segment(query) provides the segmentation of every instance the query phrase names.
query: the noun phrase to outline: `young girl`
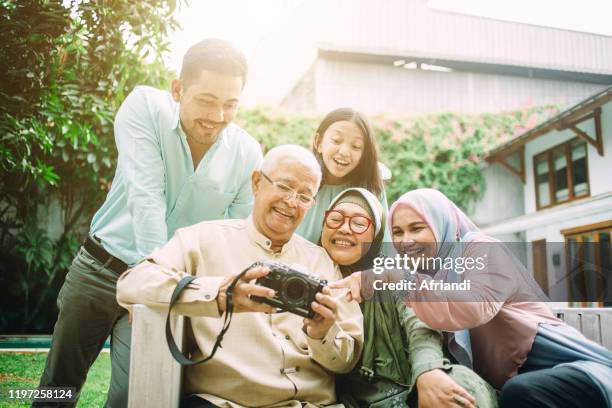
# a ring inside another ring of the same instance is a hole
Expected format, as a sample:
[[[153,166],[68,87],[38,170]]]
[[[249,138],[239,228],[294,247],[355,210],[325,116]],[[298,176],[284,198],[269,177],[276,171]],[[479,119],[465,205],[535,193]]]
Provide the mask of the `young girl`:
[[[390,179],[390,172],[385,166],[378,162],[378,151],[373,131],[368,121],[364,115],[350,108],[341,108],[328,113],[322,121],[316,131],[312,145],[312,149],[322,168],[323,176],[321,186],[317,194],[314,206],[310,208],[296,232],[300,235],[312,242],[318,244],[321,235],[324,213],[334,197],[347,188],[352,187],[362,187],[373,193],[380,200],[386,216],[388,210],[382,174],[387,176],[383,179]],[[386,233],[385,239],[390,241],[390,236]]]
[[[466,366],[452,365],[443,352],[443,334],[431,329],[418,319],[412,310],[382,290],[361,304],[364,320],[365,343],[361,362],[353,372],[338,379],[338,391],[341,402],[348,407],[402,407],[413,406],[442,408],[473,407],[486,408],[497,407],[495,391],[481,378]],[[338,264],[344,277],[372,267],[374,258],[380,256],[385,224],[383,208],[374,195],[363,188],[349,188],[334,199],[325,214],[321,242],[333,261]]]

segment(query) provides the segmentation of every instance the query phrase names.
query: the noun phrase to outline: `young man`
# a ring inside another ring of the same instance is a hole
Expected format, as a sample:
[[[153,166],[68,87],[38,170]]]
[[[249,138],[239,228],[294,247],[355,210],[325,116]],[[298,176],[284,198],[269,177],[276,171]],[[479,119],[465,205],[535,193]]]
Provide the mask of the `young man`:
[[[262,158],[260,145],[243,130],[232,123],[247,74],[247,65],[244,55],[224,40],[208,39],[194,45],[185,53],[180,78],[172,82],[170,93],[148,87],[138,87],[126,98],[115,118],[114,130],[119,155],[115,177],[105,202],[93,217],[89,235],[74,260],[58,297],[59,317],[54,329],[53,339],[40,387],[75,387],[80,392],[90,366],[95,360],[110,333],[111,339],[112,376],[106,406],[115,408],[127,406],[129,362],[130,328],[126,311],[117,304],[115,296],[117,277],[156,248],[165,244],[177,228],[208,220],[245,217],[250,213],[253,201],[250,180],[253,170],[259,168]]]

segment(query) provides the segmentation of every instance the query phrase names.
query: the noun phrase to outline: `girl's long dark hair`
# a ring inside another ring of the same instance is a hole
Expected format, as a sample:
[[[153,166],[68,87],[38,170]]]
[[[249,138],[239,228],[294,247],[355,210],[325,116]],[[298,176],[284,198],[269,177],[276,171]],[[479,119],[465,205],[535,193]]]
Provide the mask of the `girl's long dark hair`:
[[[326,172],[324,163],[321,155],[317,151],[317,145],[322,142],[323,135],[333,123],[341,121],[348,121],[354,123],[362,132],[364,139],[364,149],[360,160],[356,168],[351,171],[346,177],[351,187],[362,187],[374,193],[377,197],[381,197],[384,187],[378,165],[378,150],[373,130],[365,115],[351,108],[339,108],[329,113],[324,117],[316,131],[311,148],[319,163],[323,171],[323,179],[321,185],[325,184],[325,176]]]

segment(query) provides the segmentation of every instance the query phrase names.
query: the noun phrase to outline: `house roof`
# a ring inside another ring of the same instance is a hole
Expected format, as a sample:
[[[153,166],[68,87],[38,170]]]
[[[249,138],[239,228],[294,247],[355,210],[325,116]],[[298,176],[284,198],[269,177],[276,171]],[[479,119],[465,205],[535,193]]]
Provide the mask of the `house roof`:
[[[429,7],[426,0],[389,0],[383,1],[361,0],[334,0],[324,2],[323,8],[319,8],[319,2],[314,0],[307,2],[316,17],[317,42],[325,41],[327,49],[345,50],[349,49],[382,50],[388,54],[401,57],[419,57],[455,61],[466,61],[505,66],[540,68],[550,70],[612,75],[612,36],[601,35],[492,19],[443,11]],[[305,19],[311,10],[303,10]]]
[[[416,52],[401,54],[393,50],[375,50],[341,47],[328,44],[319,44],[318,49],[319,57],[336,60],[393,65],[395,61],[413,62],[419,64],[430,64],[449,68],[455,71],[478,72],[487,74],[508,75],[540,79],[544,79],[607,85],[612,84],[612,73],[597,73],[568,70],[564,70],[542,67],[544,68],[498,63],[489,63],[456,56],[437,56],[429,52]]]
[[[250,60],[250,76],[258,79],[247,81],[243,102],[249,98],[271,104],[279,103],[301,79],[320,55],[326,52],[353,58],[382,58],[386,64],[393,58],[414,58],[433,65],[454,64],[458,69],[482,71],[493,70],[497,73],[555,79],[608,85],[612,70],[612,36],[599,35],[448,12],[428,7],[428,0],[307,0],[299,3],[285,20],[262,38]]]
[[[567,109],[537,126],[525,132],[508,142],[492,150],[487,154],[486,159],[489,162],[493,162],[500,158],[506,156],[515,152],[527,143],[538,137],[548,133],[553,130],[565,128],[566,127],[592,112],[601,106],[612,100],[612,85],[601,92],[590,97]]]

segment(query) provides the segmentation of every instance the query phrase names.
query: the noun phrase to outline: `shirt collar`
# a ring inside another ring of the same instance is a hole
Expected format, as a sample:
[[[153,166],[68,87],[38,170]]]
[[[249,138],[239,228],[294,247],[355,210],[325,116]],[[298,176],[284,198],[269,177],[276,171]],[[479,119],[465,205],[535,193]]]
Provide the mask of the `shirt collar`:
[[[176,102],[174,102],[175,107],[174,110],[173,117],[171,123],[172,127],[171,129],[173,130],[180,129],[180,103]]]
[[[251,214],[247,219],[247,232],[250,239],[267,252],[273,253],[272,248],[271,250],[272,243],[270,239],[257,230],[253,220],[253,215]],[[293,234],[290,240],[281,247],[280,255],[286,253],[294,244],[295,238],[295,234]]]

